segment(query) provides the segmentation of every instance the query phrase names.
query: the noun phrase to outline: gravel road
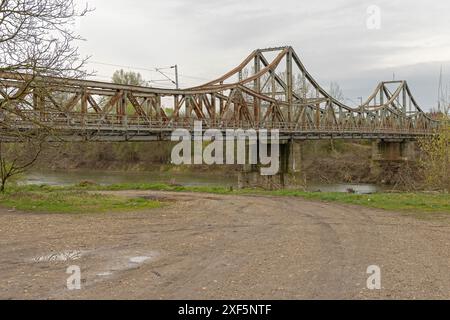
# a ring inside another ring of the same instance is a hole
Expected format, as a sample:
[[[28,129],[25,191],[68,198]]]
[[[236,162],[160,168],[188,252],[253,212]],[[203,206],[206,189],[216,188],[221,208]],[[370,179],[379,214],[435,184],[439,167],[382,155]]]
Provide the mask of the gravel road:
[[[7,299],[282,299],[450,299],[450,216],[443,214],[414,214],[391,212],[346,205],[307,201],[298,198],[258,196],[224,196],[194,193],[178,193],[139,191],[113,192],[125,196],[156,198],[166,203],[161,209],[136,212],[101,214],[33,214],[0,209],[0,299]],[[367,290],[367,268],[372,265],[379,266],[381,273],[381,290]],[[66,283],[70,274],[66,273],[68,266],[80,267],[81,274],[81,290],[68,290]]]

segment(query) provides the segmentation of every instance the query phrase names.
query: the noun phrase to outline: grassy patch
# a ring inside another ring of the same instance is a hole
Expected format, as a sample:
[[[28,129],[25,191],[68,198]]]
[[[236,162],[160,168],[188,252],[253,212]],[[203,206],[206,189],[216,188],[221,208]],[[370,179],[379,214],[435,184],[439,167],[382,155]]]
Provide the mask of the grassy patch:
[[[146,209],[157,208],[161,206],[160,202],[156,201],[139,198],[128,198],[91,193],[85,190],[71,190],[56,188],[16,188],[0,196],[0,205],[23,211],[59,213],[95,213],[125,211],[130,211]]]
[[[443,194],[415,193],[377,193],[368,195],[364,195],[341,193],[312,193],[292,191],[275,191],[274,194],[283,195],[299,196],[308,199],[359,205],[375,208],[388,210],[399,211],[428,212],[443,212],[450,213],[450,195],[442,193]]]

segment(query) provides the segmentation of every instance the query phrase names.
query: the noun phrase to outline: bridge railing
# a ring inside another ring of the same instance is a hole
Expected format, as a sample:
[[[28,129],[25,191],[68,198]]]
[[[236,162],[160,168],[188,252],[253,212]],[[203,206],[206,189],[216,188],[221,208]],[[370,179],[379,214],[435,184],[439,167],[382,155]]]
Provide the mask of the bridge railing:
[[[313,126],[290,122],[267,121],[259,123],[254,123],[246,121],[224,120],[207,119],[199,120],[191,118],[165,119],[150,119],[146,117],[131,115],[124,116],[120,115],[108,114],[69,112],[41,112],[33,110],[22,111],[20,116],[16,115],[10,115],[7,120],[4,115],[0,115],[0,121],[8,121],[13,125],[17,127],[35,127],[40,124],[47,126],[56,130],[72,130],[125,131],[129,130],[136,131],[172,131],[176,129],[184,129],[193,130],[195,121],[201,121],[204,130],[210,128],[222,130],[229,129],[241,129],[245,130],[252,129],[260,129],[277,130],[288,133],[304,132],[321,133],[325,134],[330,133],[384,133],[407,134],[432,134],[436,130],[432,128],[422,129],[394,126],[386,126],[374,123],[364,123],[357,125],[353,125],[344,123],[339,125],[325,125]]]

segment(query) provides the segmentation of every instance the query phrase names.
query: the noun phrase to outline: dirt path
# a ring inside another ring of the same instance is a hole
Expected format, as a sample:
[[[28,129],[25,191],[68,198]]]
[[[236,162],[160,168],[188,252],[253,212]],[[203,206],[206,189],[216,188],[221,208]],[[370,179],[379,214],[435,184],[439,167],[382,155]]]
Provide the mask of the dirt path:
[[[313,202],[286,197],[240,196],[224,196],[200,194],[156,192],[117,192],[123,195],[153,197],[171,200],[164,208],[144,212],[103,214],[30,214],[0,209],[0,299],[30,298],[39,299],[106,298],[169,299],[213,299],[228,298],[232,299],[373,298],[450,298],[450,216],[434,215],[426,220],[403,214],[344,205]],[[80,266],[82,278],[81,290],[68,291],[66,287],[66,268],[72,265]],[[381,290],[370,291],[366,287],[368,265],[378,265],[381,269]]]

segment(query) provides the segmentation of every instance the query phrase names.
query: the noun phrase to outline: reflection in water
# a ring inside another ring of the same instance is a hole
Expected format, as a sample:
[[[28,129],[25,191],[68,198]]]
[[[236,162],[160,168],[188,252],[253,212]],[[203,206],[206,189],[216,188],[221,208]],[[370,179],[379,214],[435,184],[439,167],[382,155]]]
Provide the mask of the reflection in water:
[[[144,172],[135,172],[87,170],[74,170],[72,171],[40,171],[32,172],[25,176],[21,183],[26,184],[60,186],[72,185],[77,184],[83,181],[90,181],[99,184],[107,185],[125,183],[163,183],[178,184],[184,186],[216,186],[237,187],[237,177],[233,174],[188,173]],[[307,191],[336,192],[351,192],[362,194],[373,193],[380,191],[380,187],[372,184],[313,184],[307,187]]]
[[[178,173],[144,172],[103,171],[97,170],[74,170],[70,171],[37,171],[28,173],[21,182],[27,184],[39,185],[43,184],[53,186],[64,186],[77,184],[84,181],[88,181],[103,185],[127,183],[164,183],[177,184],[185,186],[237,186],[237,180],[233,175],[229,175],[201,173]]]

